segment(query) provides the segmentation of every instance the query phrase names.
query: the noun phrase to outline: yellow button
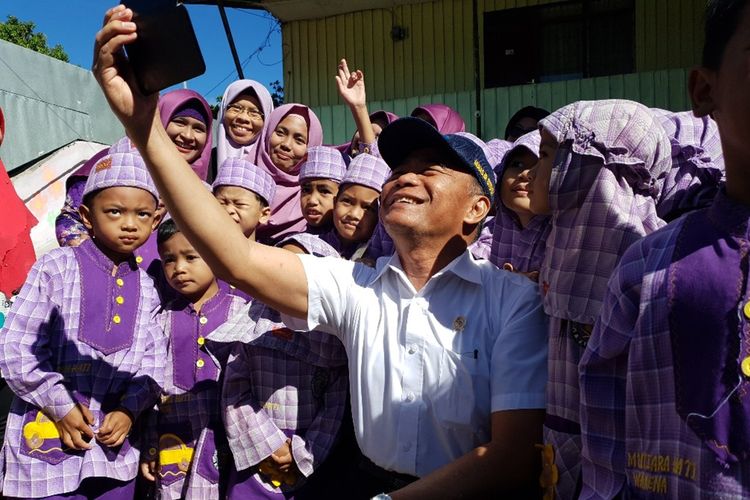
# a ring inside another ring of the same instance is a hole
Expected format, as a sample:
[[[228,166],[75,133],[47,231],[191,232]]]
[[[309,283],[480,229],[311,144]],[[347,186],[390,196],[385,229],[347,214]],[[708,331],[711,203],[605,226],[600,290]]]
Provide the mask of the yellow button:
[[[157,454],[157,449],[152,447],[152,448],[149,449],[149,455],[154,456]]]
[[[204,363],[203,359],[199,359],[196,361],[196,365],[198,368],[202,368],[204,366],[205,362]]]
[[[120,287],[121,287],[125,284],[124,283],[123,279],[119,278],[116,280],[116,284]]]
[[[746,377],[750,377],[750,356],[748,356],[743,359],[741,363],[741,369],[743,373]]]
[[[115,324],[119,324],[121,321],[121,317],[118,315],[114,315],[114,318],[113,316],[112,320]]]
[[[748,301],[744,306],[743,311],[746,317],[746,318],[750,319],[750,301]]]
[[[198,345],[203,346],[205,344],[205,340],[204,337],[200,336],[199,338],[198,336],[197,343]]]
[[[115,300],[117,304],[118,304],[122,305],[124,302],[124,298],[121,296],[117,296]]]
[[[143,257],[139,256],[136,256],[135,260],[137,264],[141,264],[143,261]]]
[[[199,320],[200,324],[205,325],[208,321],[207,317],[203,316],[201,316]]]

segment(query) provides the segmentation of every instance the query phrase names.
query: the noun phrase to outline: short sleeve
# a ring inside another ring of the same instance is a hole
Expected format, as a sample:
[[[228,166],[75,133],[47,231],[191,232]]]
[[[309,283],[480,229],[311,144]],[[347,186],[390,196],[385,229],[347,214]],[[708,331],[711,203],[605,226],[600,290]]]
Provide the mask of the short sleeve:
[[[509,280],[503,288],[503,297],[496,303],[509,305],[499,307],[501,317],[497,319],[500,331],[493,345],[491,367],[491,407],[493,412],[498,411],[520,409],[544,409],[546,404],[547,364],[548,343],[547,338],[547,318],[543,311],[537,288],[530,280],[520,276],[513,276],[514,280]],[[518,284],[519,279],[529,281]],[[509,301],[510,296],[516,299]]]
[[[345,317],[348,291],[355,282],[354,277],[355,263],[332,257],[321,258],[310,255],[301,255],[299,257],[303,265],[308,284],[308,314],[306,320],[283,315],[282,319],[289,327],[295,330],[308,331],[318,330],[340,337],[341,328]]]

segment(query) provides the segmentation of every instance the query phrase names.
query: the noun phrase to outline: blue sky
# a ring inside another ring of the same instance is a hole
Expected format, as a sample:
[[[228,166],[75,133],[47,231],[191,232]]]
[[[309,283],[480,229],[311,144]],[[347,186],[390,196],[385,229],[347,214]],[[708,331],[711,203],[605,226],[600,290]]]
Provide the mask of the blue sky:
[[[35,22],[37,31],[46,33],[50,47],[60,42],[69,55],[71,63],[89,69],[91,64],[94,36],[101,26],[104,13],[108,8],[116,4],[118,0],[0,0],[0,21],[5,21],[10,14],[22,20]],[[263,11],[244,9],[227,9],[227,15],[240,59],[244,64],[245,77],[257,80],[267,85],[274,80],[283,80],[281,33],[276,21],[271,15]],[[207,67],[205,74],[187,82],[188,88],[201,92],[211,104],[237,76],[234,64],[218,10],[216,6],[190,5],[188,9]],[[257,49],[267,43],[261,51]]]

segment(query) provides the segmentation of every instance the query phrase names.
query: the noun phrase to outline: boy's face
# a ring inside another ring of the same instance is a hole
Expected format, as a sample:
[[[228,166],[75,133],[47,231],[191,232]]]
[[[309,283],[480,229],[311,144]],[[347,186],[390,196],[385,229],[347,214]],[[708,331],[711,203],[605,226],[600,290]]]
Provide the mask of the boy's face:
[[[159,245],[158,249],[165,275],[170,286],[193,302],[201,298],[214,282],[215,278],[209,267],[181,232],[177,232],[170,238]]]
[[[270,216],[270,207],[263,207],[255,193],[243,188],[235,186],[220,186],[215,190],[214,195],[227,212],[240,227],[245,237],[250,238],[259,224],[267,223]]]
[[[156,212],[157,208],[157,202],[151,193],[139,188],[119,186],[102,189],[89,200],[89,206],[81,205],[80,212],[84,224],[101,250],[115,262],[120,262],[130,257],[135,250],[144,244],[158,224],[159,218]]]
[[[333,219],[335,228],[341,239],[349,243],[358,243],[366,241],[370,238],[376,226],[378,219],[378,203],[379,193],[374,189],[355,184],[351,184],[342,188],[339,192],[335,202]]]
[[[509,209],[518,214],[522,221],[526,219],[533,214],[530,209],[529,186],[529,172],[537,164],[537,157],[525,148],[518,148],[509,159],[504,170],[500,188],[501,202]]]
[[[745,6],[736,30],[726,46],[719,67],[716,71],[702,67],[691,72],[689,84],[695,114],[699,116],[711,115],[716,121],[721,135],[721,140],[728,168],[733,164],[748,165],[750,156],[750,6]]]
[[[530,183],[528,184],[529,208],[532,213],[538,215],[547,215],[551,214],[551,209],[549,203],[549,187],[551,174],[556,153],[558,148],[558,144],[554,137],[545,129],[541,129],[541,142],[538,163],[529,171]]]
[[[301,208],[303,216],[309,226],[316,227],[322,226],[330,222],[334,206],[334,201],[339,187],[337,183],[328,179],[312,179],[304,181],[301,187]]]

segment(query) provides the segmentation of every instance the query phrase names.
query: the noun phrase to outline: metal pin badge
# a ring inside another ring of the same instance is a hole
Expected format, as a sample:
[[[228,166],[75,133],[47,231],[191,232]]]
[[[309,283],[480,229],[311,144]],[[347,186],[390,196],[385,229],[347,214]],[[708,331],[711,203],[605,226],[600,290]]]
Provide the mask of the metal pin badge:
[[[466,318],[462,316],[459,316],[454,319],[453,324],[453,329],[458,332],[462,332],[464,329],[466,325]]]

